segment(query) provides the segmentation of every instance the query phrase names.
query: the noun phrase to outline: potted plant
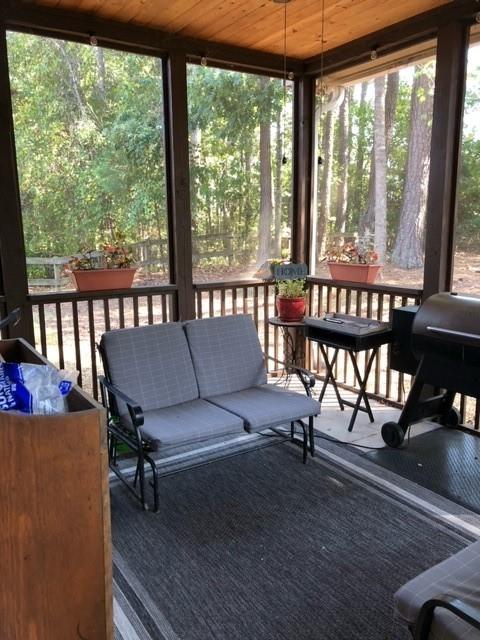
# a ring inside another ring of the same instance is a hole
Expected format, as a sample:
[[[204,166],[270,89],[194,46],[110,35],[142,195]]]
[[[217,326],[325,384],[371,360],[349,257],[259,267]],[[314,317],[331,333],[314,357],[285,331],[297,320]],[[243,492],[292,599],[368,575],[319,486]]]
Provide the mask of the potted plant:
[[[112,244],[105,244],[100,251],[94,250],[89,250],[72,257],[69,262],[70,273],[78,291],[92,291],[131,288],[134,276],[137,269],[134,265],[134,259],[130,250],[124,246],[124,237],[117,234]]]
[[[325,255],[332,279],[351,282],[370,283],[374,283],[382,265],[376,263],[378,259],[378,254],[373,250],[365,250],[359,244],[352,242],[348,242],[341,245],[333,246],[328,249]]]
[[[291,280],[278,281],[277,286],[276,306],[280,320],[287,322],[296,322],[301,321],[305,314],[305,309],[306,305],[305,298],[305,279],[295,279]]]

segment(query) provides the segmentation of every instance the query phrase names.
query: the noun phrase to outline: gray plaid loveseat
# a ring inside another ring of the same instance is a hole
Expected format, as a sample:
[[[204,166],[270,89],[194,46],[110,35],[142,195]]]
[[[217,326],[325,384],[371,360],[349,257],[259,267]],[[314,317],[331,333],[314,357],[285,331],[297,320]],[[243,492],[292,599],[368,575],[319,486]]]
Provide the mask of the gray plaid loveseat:
[[[145,486],[145,464],[152,469],[155,510],[158,510],[158,477],[153,451],[198,443],[206,440],[230,438],[245,432],[254,433],[289,423],[292,437],[296,423],[303,429],[303,458],[306,463],[308,446],[314,455],[313,417],[320,412],[320,404],[312,399],[310,390],[314,383],[314,377],[303,369],[295,368],[306,391],[304,395],[268,384],[265,362],[255,325],[248,314],[188,321],[184,323],[167,323],[110,331],[103,334],[99,347],[106,375],[100,378],[103,402],[109,413],[109,456],[111,469],[134,491],[146,509]],[[139,456],[133,486],[127,483],[117,464],[117,444],[122,441]],[[135,491],[139,481],[139,494]],[[303,422],[308,417],[308,425]]]
[[[415,640],[480,640],[480,541],[478,541],[424,572],[401,587],[394,596],[395,612],[397,617],[406,622],[412,631]]]

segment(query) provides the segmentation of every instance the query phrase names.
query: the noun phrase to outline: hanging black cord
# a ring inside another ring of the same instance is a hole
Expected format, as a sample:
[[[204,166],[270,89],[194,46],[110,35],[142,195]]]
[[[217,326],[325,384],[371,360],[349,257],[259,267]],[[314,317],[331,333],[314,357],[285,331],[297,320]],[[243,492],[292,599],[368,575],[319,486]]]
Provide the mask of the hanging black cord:
[[[325,0],[322,0],[321,23],[321,42],[320,65],[320,106],[318,124],[320,131],[319,139],[321,152],[318,156],[318,164],[323,165],[323,158],[321,154],[324,140],[322,124],[323,109],[324,91],[324,43],[325,21]]]
[[[285,153],[285,123],[286,101],[287,90],[286,86],[287,78],[287,6],[288,0],[284,0],[284,31],[283,54],[283,97],[282,120],[282,135],[281,139],[282,147],[282,165],[284,165],[288,162]]]

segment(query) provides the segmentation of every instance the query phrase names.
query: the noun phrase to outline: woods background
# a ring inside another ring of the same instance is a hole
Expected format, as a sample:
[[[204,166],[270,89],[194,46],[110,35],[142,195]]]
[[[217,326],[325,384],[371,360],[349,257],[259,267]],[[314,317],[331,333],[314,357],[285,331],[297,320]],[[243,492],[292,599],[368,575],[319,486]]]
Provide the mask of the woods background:
[[[158,282],[168,280],[168,259],[162,63],[159,59],[23,34],[8,33],[8,42],[26,255],[32,258],[72,255],[82,249],[97,247],[116,229],[121,230],[146,264],[142,276]],[[340,86],[317,87],[317,145],[314,247],[317,272],[321,273],[326,245],[354,236],[362,238],[378,251],[388,282],[416,283],[423,265],[424,227],[435,69],[434,59]],[[281,80],[189,64],[188,82],[194,274],[196,280],[218,280],[251,275],[265,259],[289,256],[291,211],[292,157],[292,86],[288,82],[285,99]],[[457,247],[461,268],[475,272],[480,234],[480,66],[479,47],[471,45],[470,52],[458,206]],[[44,267],[30,266],[30,277],[42,277]]]

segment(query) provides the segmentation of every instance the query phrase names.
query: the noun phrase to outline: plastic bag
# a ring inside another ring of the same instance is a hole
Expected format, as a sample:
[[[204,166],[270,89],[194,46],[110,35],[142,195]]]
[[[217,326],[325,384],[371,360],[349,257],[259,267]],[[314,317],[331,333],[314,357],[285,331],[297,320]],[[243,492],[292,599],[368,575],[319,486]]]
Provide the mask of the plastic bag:
[[[72,376],[63,371],[58,370],[48,365],[39,365],[27,363],[0,363],[0,410],[14,410],[30,414],[50,414],[63,413],[67,411],[66,398],[74,383]]]

